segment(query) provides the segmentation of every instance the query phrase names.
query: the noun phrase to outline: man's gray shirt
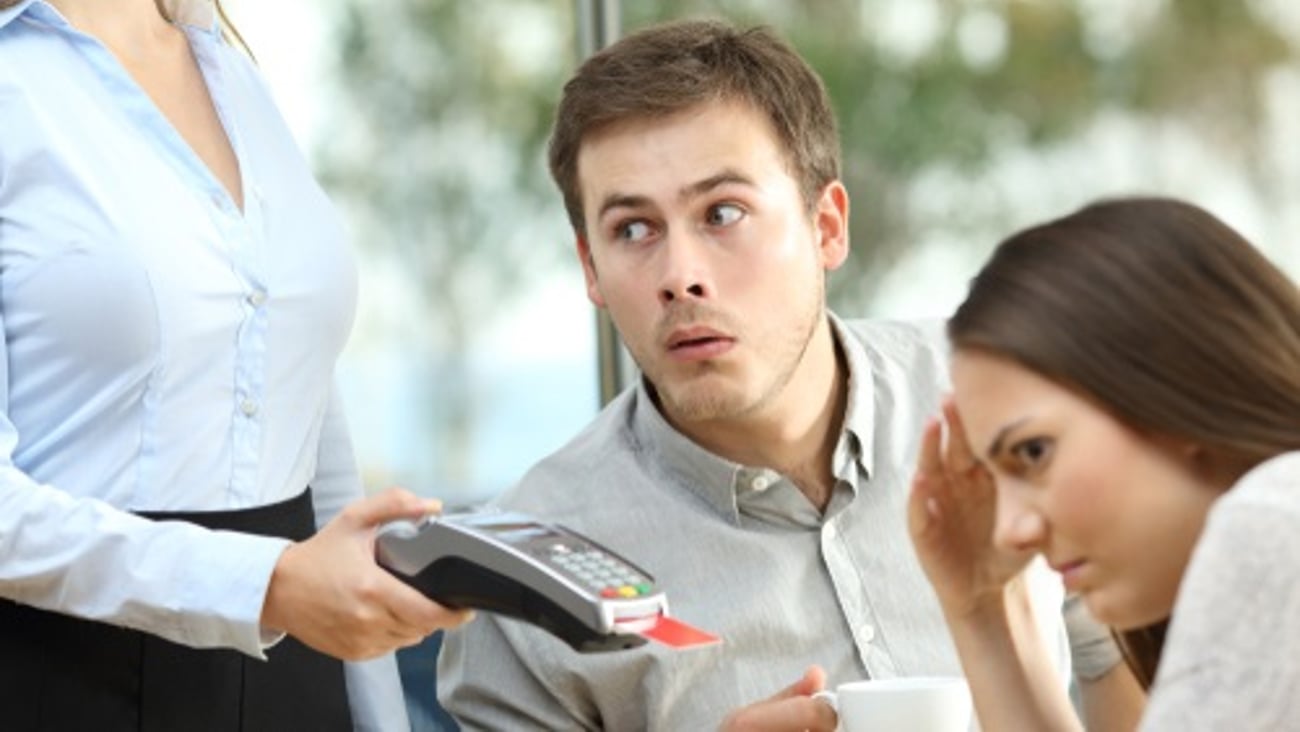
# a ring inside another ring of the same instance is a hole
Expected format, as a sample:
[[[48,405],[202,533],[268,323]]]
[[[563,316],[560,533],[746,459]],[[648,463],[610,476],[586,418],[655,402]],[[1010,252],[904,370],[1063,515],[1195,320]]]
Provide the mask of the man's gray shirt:
[[[691,730],[715,728],[729,711],[764,698],[794,682],[814,662],[827,669],[828,685],[868,677],[962,673],[934,594],[915,557],[905,521],[907,499],[923,422],[937,412],[948,381],[941,324],[846,321],[830,316],[850,373],[848,404],[832,467],[838,481],[824,515],[788,480],[774,471],[731,463],[696,445],[665,422],[642,384],[621,394],[575,439],[532,469],[498,504],[574,528],[651,572],[676,618],[721,636],[723,643],[681,651],[654,643],[632,650],[583,656],[543,631],[520,622],[486,614],[445,638],[437,672],[440,702],[468,729],[532,729]],[[1033,575],[1039,617],[1068,678],[1068,647],[1060,614],[1062,591],[1058,579],[1044,571]]]

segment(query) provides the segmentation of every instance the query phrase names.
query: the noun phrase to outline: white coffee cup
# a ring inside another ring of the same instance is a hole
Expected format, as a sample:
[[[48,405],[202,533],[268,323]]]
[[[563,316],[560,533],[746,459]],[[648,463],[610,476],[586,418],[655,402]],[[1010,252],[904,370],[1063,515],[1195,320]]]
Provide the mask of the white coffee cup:
[[[960,676],[935,676],[864,680],[841,684],[833,691],[818,692],[813,696],[824,700],[837,710],[840,729],[844,732],[968,732],[972,725],[972,702],[966,681]]]

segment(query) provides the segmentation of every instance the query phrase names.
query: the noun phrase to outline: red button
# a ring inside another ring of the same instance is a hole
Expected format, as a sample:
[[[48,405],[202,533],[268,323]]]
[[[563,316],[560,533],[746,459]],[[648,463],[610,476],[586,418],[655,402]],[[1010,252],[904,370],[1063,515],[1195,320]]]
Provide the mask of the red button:
[[[607,587],[601,591],[601,596],[608,598],[616,598],[620,596],[619,591],[615,588],[611,587]]]

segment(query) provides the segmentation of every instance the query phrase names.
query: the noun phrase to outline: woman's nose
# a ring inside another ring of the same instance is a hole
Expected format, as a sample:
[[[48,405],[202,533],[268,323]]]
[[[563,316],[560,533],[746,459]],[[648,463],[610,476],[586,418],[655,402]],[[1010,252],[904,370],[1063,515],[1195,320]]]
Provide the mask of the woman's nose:
[[[1047,533],[1046,521],[1037,509],[1018,496],[1016,489],[999,491],[997,502],[997,513],[994,534],[994,543],[999,549],[1018,553],[1040,549]]]

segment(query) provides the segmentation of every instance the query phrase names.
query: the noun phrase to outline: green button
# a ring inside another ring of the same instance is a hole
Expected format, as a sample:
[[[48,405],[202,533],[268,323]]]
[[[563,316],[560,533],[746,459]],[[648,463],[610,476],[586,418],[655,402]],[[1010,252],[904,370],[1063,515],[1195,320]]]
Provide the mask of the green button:
[[[647,595],[651,593],[652,588],[650,584],[646,583],[640,583],[634,586],[639,595]]]

